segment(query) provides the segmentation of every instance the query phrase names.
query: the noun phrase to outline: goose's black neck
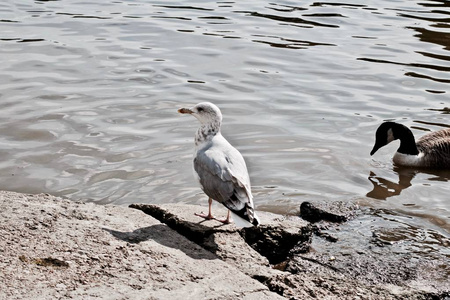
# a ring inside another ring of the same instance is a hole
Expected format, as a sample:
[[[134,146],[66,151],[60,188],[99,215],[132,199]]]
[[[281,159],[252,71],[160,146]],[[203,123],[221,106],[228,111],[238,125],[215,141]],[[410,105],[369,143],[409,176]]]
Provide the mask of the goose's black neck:
[[[400,139],[400,148],[396,151],[403,154],[414,155],[418,155],[419,153],[415,140],[414,136],[410,129],[405,126],[400,124],[395,124],[397,125],[392,127],[393,131],[393,134],[396,139]]]

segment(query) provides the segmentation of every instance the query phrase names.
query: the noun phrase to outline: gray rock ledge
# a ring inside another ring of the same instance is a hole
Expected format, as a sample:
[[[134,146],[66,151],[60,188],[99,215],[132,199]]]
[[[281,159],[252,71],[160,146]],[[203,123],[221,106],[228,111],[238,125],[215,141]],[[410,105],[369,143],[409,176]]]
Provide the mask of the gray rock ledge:
[[[0,278],[2,285],[0,289],[0,299],[252,299],[444,299],[448,294],[448,290],[435,288],[432,284],[421,281],[421,285],[400,284],[371,284],[354,277],[326,262],[320,261],[309,247],[312,234],[310,224],[297,217],[285,217],[268,213],[258,212],[263,224],[259,228],[239,229],[232,225],[223,225],[216,221],[203,221],[192,214],[207,207],[178,204],[154,205],[134,204],[132,208],[71,201],[45,194],[29,195],[0,191]],[[226,210],[214,206],[214,213],[225,216]]]

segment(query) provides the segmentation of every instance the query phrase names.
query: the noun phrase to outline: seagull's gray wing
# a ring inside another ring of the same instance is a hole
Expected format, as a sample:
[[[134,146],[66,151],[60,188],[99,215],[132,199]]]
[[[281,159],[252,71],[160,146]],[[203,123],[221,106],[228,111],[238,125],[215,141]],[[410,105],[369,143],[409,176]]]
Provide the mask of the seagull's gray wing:
[[[205,150],[198,151],[194,161],[194,169],[198,176],[199,181],[204,192],[213,199],[221,203],[229,209],[236,212],[248,207],[249,205],[253,210],[253,203],[250,188],[250,182],[245,162],[242,156],[237,150],[227,143],[221,147],[211,147]]]

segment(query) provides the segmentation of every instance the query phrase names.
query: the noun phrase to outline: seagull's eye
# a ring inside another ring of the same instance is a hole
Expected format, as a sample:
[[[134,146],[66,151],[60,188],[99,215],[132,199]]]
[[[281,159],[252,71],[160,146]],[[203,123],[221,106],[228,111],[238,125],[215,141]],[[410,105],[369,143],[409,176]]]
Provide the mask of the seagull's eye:
[[[201,107],[200,107],[196,110],[199,112],[203,112],[205,110]]]

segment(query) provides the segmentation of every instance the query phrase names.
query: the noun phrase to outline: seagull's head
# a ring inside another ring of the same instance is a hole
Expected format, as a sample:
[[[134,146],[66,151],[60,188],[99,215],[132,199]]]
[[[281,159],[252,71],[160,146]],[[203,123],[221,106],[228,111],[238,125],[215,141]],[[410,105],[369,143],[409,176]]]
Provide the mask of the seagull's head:
[[[202,124],[221,124],[222,120],[222,115],[220,110],[217,106],[212,103],[208,102],[203,102],[198,104],[191,108],[180,108],[177,112],[184,114],[190,114],[197,118]]]

